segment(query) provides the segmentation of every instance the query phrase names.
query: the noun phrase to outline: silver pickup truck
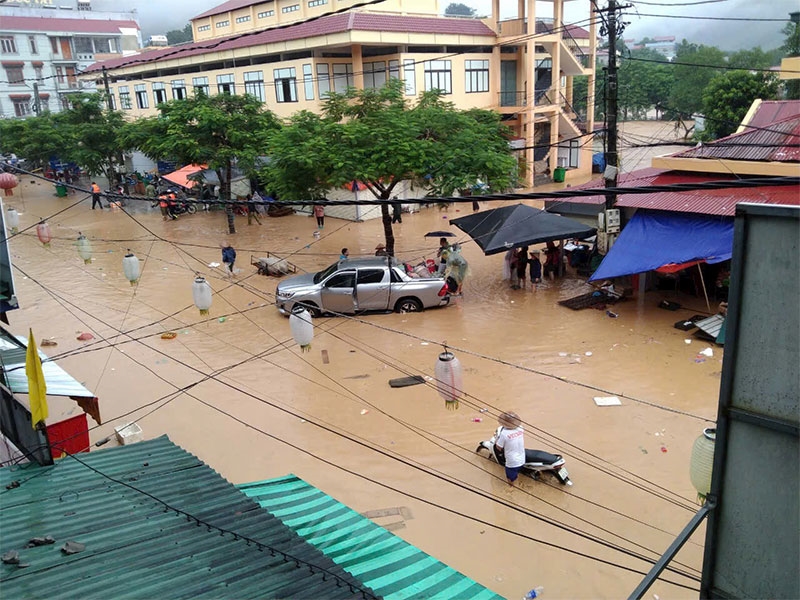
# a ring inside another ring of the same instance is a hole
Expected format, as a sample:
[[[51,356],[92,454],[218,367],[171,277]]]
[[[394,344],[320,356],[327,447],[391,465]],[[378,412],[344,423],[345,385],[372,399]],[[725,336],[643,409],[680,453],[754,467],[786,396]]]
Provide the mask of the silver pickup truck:
[[[337,313],[352,314],[358,312],[373,311],[417,312],[427,308],[446,306],[451,298],[444,280],[439,277],[412,277],[406,274],[404,266],[391,257],[370,257],[342,260],[317,273],[293,276],[279,283],[276,290],[276,305],[281,314],[286,315],[305,307],[315,318],[325,313]]]

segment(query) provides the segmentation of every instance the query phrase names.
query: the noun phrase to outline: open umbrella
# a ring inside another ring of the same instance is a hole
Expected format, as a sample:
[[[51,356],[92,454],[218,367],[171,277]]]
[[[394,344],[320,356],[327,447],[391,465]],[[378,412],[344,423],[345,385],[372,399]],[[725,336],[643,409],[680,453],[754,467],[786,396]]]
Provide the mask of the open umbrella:
[[[480,212],[451,220],[451,223],[469,235],[487,255],[505,252],[512,248],[528,246],[537,243],[574,238],[583,239],[595,234],[596,230],[577,221],[522,204],[518,204]]]
[[[450,232],[446,231],[433,231],[425,234],[424,237],[456,237],[456,235]]]

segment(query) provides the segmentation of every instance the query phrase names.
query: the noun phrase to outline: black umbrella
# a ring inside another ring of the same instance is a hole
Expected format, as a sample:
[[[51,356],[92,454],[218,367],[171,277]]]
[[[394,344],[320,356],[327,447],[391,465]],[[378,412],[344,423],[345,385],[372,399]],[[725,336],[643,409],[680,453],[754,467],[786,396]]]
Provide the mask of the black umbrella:
[[[456,237],[456,235],[448,231],[433,231],[425,234],[424,237]]]
[[[510,249],[550,241],[574,238],[583,239],[595,234],[596,230],[577,221],[521,204],[475,213],[452,220],[451,223],[472,237],[486,255],[501,253]]]

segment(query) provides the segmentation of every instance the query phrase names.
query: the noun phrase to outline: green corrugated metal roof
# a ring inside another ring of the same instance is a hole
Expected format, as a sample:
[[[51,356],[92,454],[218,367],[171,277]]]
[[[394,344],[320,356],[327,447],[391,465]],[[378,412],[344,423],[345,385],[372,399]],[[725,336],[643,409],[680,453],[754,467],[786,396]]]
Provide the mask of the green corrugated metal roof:
[[[186,519],[149,497],[110,480],[69,457],[50,467],[31,465],[19,469],[0,468],[0,553],[15,549],[28,567],[0,564],[0,588],[4,598],[166,598],[345,598],[362,597],[332,577],[296,564],[244,540]],[[197,458],[163,437],[157,439],[80,455],[80,459],[98,471],[147,492],[169,504],[215,526],[226,529],[334,573],[347,582],[374,595],[357,577],[353,577]],[[86,551],[66,557],[59,550],[68,539],[86,544]],[[52,535],[56,544],[26,549],[30,537]],[[14,480],[22,484],[17,488],[5,489]]]
[[[345,569],[388,600],[402,600],[414,598],[437,599],[503,600],[498,595],[437,560],[302,480],[292,474],[281,478],[236,486],[242,491]]]

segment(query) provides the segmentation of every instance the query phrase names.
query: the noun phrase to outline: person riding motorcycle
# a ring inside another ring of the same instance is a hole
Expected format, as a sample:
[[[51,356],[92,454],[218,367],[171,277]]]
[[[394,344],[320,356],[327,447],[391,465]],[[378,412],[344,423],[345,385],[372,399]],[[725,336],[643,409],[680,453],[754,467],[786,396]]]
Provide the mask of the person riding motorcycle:
[[[158,198],[159,205],[162,215],[163,220],[165,221],[169,219],[175,220],[177,217],[175,210],[177,206],[176,199],[177,197],[173,189],[170,188],[165,192],[159,195]]]

